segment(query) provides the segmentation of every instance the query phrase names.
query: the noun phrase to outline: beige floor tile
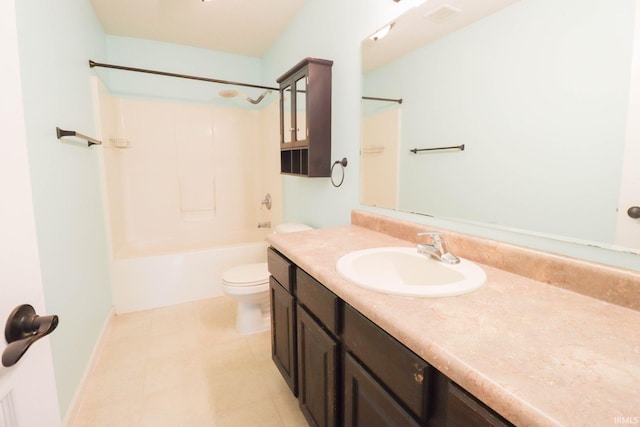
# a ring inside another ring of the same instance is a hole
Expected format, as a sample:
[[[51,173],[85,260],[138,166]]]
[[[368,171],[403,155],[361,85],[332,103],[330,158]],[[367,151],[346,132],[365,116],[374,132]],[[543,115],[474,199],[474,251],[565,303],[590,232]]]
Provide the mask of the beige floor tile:
[[[279,414],[282,421],[282,427],[307,427],[308,423],[300,410],[298,400],[290,393],[284,393],[272,399]]]
[[[127,398],[136,398],[143,392],[144,364],[131,364],[123,368],[113,369],[106,371],[102,371],[89,377],[85,386],[85,392],[82,399],[82,404],[90,408],[113,404]]]
[[[246,337],[239,335],[234,340],[230,341],[216,342],[212,339],[208,340],[204,340],[201,344],[201,349],[200,354],[204,360],[215,359],[213,362],[224,365],[225,364],[238,364],[234,359],[242,360],[242,363],[255,360],[250,345]]]
[[[255,402],[251,404],[247,404],[240,406],[228,411],[223,411],[216,415],[215,418],[217,425],[227,427],[281,427],[283,423],[275,406],[269,398],[268,400]]]
[[[217,376],[209,380],[209,385],[211,404],[214,414],[229,410],[233,410],[251,403],[262,402],[270,398],[270,392],[263,379],[259,375],[259,371],[250,366],[245,369],[238,370]]]
[[[232,427],[307,426],[295,400],[271,359],[270,333],[241,336],[235,329],[236,303],[226,296],[207,300],[116,316],[106,336],[95,367],[87,382],[80,408],[73,427],[164,427]]]
[[[80,410],[73,426],[76,427],[137,427],[141,418],[142,410],[139,399],[127,398],[123,397],[108,404],[93,407],[87,406],[83,406]]]
[[[271,338],[270,331],[266,331],[258,334],[247,335],[247,340],[250,346],[251,346],[251,350],[256,361],[263,361],[267,360],[271,361]]]
[[[255,368],[259,376],[269,391],[272,396],[278,396],[282,394],[292,394],[291,390],[272,360],[265,360],[255,363]]]
[[[153,394],[145,395],[140,421],[140,427],[180,427],[213,426],[215,425],[206,393],[203,393],[204,387],[184,386],[169,390],[164,390]]]
[[[109,372],[116,370],[120,370],[127,369],[133,366],[143,367],[148,357],[149,345],[148,341],[133,340],[129,341],[110,341],[106,340],[98,356],[95,367],[93,368],[96,373]]]
[[[201,361],[197,357],[189,358],[185,355],[161,355],[158,357],[150,358],[147,362],[144,377],[144,395],[151,394],[165,390],[170,390],[180,388],[192,383],[198,383],[203,380],[204,372]]]

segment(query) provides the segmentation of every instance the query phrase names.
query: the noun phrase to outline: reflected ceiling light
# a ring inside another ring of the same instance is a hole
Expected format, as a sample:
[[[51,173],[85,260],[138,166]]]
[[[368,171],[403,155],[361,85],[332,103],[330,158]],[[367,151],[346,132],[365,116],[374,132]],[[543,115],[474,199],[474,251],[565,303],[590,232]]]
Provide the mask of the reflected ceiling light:
[[[369,38],[370,39],[374,41],[377,41],[381,39],[387,35],[393,26],[394,26],[395,22],[393,22],[380,29],[371,35]]]

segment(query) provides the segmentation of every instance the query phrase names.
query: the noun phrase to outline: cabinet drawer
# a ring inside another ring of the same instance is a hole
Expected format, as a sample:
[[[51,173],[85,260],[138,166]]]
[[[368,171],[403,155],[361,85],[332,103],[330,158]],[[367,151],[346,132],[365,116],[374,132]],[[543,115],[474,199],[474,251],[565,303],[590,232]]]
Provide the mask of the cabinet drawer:
[[[461,427],[465,426],[492,427],[507,427],[512,425],[483,404],[453,383],[449,383],[448,389],[446,423],[447,427]]]
[[[288,292],[293,293],[293,280],[294,276],[293,273],[295,266],[287,259],[271,247],[267,250],[268,268],[269,272]]]
[[[428,418],[426,401],[432,374],[432,367],[384,331],[351,307],[345,304],[344,331],[343,337],[346,350],[350,352],[364,364],[392,393],[418,417],[424,420]]]
[[[337,336],[339,332],[338,309],[338,297],[304,271],[298,268],[296,271],[296,295],[299,304],[304,306],[330,331]]]

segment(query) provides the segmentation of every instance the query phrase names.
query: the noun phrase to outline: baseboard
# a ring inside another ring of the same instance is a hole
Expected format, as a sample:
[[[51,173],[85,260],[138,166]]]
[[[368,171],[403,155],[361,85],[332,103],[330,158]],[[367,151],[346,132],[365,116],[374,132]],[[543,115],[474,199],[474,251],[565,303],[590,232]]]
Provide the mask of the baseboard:
[[[95,367],[106,336],[111,326],[112,321],[115,315],[115,309],[112,307],[104,323],[96,344],[93,349],[91,356],[87,364],[80,382],[77,387],[70,405],[64,418],[63,423],[63,427],[69,427],[73,426],[77,417],[82,401],[88,377],[90,376]]]

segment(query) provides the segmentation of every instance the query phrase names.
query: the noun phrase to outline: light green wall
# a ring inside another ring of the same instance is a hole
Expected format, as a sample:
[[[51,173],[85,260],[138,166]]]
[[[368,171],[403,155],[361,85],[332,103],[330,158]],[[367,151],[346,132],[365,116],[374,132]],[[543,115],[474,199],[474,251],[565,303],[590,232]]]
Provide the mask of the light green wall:
[[[332,161],[345,157],[349,159],[345,181],[341,188],[333,188],[328,179],[320,178],[313,179],[284,176],[285,220],[305,222],[316,227],[334,226],[348,223],[350,210],[358,208],[431,226],[441,227],[530,247],[639,270],[640,264],[637,255],[623,253],[478,226],[443,220],[426,216],[409,214],[383,209],[376,209],[359,205],[359,158],[361,97],[360,41],[390,20],[418,2],[402,2],[398,4],[385,0],[357,0],[346,2],[339,0],[309,0],[300,13],[263,58],[263,74],[265,81],[273,81],[301,59],[308,56],[333,60]]]
[[[214,79],[261,85],[261,60],[257,58],[168,43],[117,36],[106,36],[107,62],[111,64],[189,75]],[[239,97],[231,99],[219,97],[217,92],[227,89],[235,89],[255,99],[265,91],[261,89],[235,86],[170,77],[101,68],[94,68],[95,72],[106,84],[112,94],[143,98],[202,103],[213,105],[251,109],[262,108],[267,102],[254,105]],[[274,91],[265,101],[275,100],[278,93]],[[276,87],[275,82],[264,86]]]
[[[302,178],[285,176],[283,182],[285,194],[284,200],[286,219],[303,222],[315,227],[321,227],[349,223],[351,210],[359,204],[359,154],[361,93],[360,60],[360,40],[418,1],[407,1],[396,3],[386,0],[309,0],[292,23],[278,39],[263,58],[263,74],[265,82],[274,82],[291,67],[307,56],[333,60],[332,77],[332,162],[346,157],[349,161],[343,185],[335,189],[327,178]]]
[[[50,313],[59,315],[60,325],[50,337],[61,413],[66,413],[111,307],[109,268],[99,169],[99,149],[59,142],[55,135],[56,125],[90,135],[95,133],[90,81],[91,72],[87,62],[90,57],[101,61],[105,56],[104,35],[89,2],[84,0],[57,0],[53,1],[16,1],[19,50],[27,138],[36,225],[46,305]]]

